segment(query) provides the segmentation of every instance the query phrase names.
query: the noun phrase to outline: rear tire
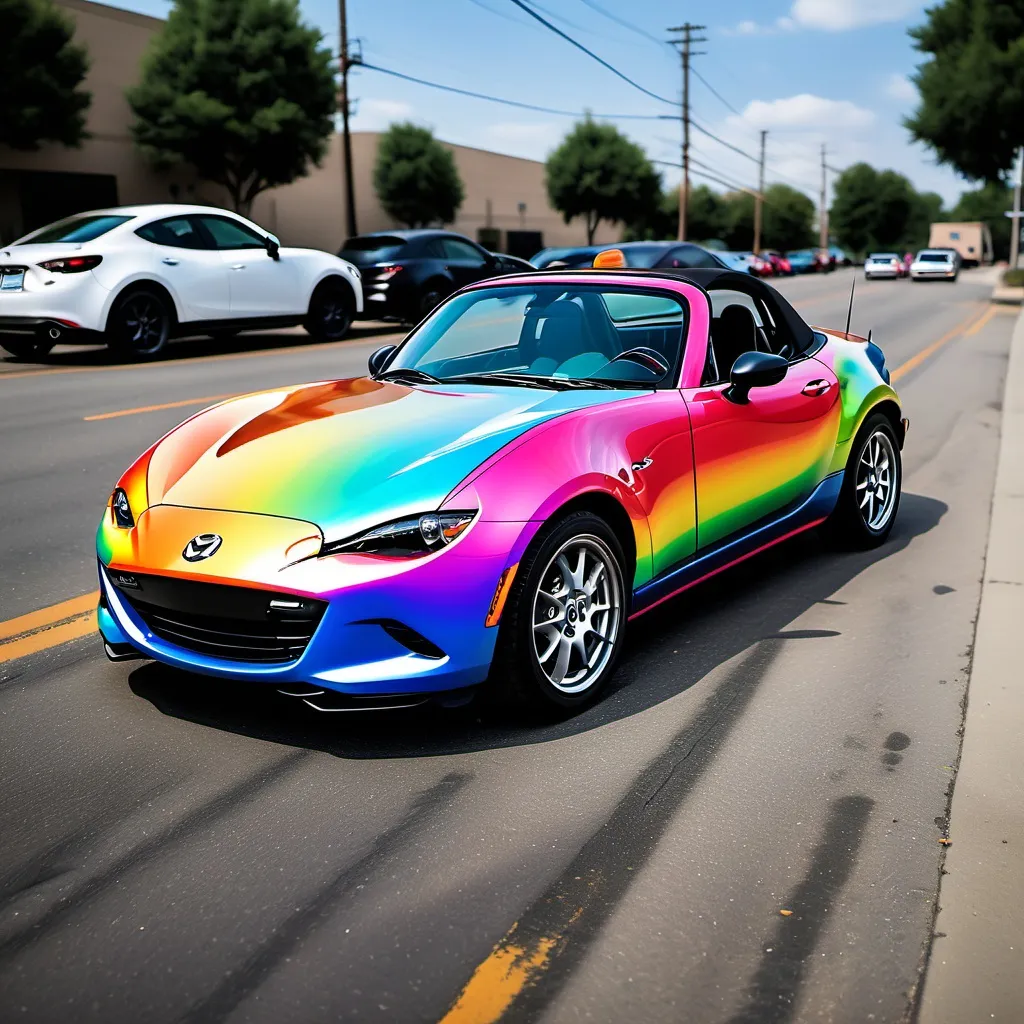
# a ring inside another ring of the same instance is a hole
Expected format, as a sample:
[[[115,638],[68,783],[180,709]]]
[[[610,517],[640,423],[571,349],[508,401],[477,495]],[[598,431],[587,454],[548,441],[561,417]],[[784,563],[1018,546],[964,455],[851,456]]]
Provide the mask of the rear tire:
[[[871,548],[883,544],[891,532],[898,511],[902,482],[902,464],[899,446],[892,424],[884,414],[874,413],[869,416],[858,433],[852,446],[837,504],[826,524],[827,531],[842,547]]]
[[[623,645],[628,608],[622,548],[606,521],[589,512],[574,512],[544,527],[521,561],[503,613],[489,683],[493,696],[504,706],[536,716],[559,717],[578,711],[595,700],[611,678]]]
[[[302,325],[307,332],[317,341],[324,342],[342,340],[351,328],[354,312],[353,296],[348,286],[340,280],[329,280],[317,286],[311,298],[308,311]]]
[[[108,317],[106,335],[108,346],[121,357],[136,360],[152,359],[163,351],[170,336],[172,324],[172,314],[169,304],[163,295],[153,288],[137,288],[118,298]]]
[[[5,338],[0,341],[0,346],[20,361],[42,361],[49,353],[55,343],[49,339],[25,338]]]

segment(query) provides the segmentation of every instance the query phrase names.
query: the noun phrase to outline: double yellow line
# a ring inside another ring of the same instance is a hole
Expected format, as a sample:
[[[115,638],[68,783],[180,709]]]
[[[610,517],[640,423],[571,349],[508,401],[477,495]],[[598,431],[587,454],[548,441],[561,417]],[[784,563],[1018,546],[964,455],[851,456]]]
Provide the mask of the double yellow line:
[[[0,623],[0,663],[11,661],[89,634],[97,630],[96,611],[99,593],[95,591],[59,603]]]

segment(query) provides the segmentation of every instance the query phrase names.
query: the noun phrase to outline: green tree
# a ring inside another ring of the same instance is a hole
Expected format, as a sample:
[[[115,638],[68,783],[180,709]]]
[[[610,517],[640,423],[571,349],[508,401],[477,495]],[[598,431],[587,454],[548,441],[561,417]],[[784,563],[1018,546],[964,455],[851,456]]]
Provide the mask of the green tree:
[[[816,211],[814,202],[802,192],[787,185],[775,183],[765,189],[763,207],[763,238],[765,247],[783,250],[799,249],[812,244],[814,240],[812,225]]]
[[[955,222],[974,222],[979,221],[987,223],[991,232],[995,259],[1004,259],[1008,257],[1013,222],[1005,216],[1005,211],[1012,209],[1012,189],[997,183],[989,183],[979,189],[963,193],[957,203],[944,219]]]
[[[755,201],[754,196],[746,192],[727,192],[724,196],[726,210],[723,228],[721,236],[731,250],[742,251],[749,251],[753,244]]]
[[[863,252],[873,249],[891,249],[905,243],[918,197],[910,182],[903,176],[891,170],[879,172],[866,163],[857,163],[846,169],[837,177],[834,187],[834,200],[830,213],[830,222],[833,233],[841,245],[854,252]]]
[[[588,116],[582,121],[578,122],[557,148],[549,155],[546,166],[546,184],[551,205],[562,214],[566,223],[579,216],[585,219],[588,245],[592,243],[599,221],[633,223],[653,217],[661,198],[660,178],[641,148],[621,134],[611,125],[599,124]]]
[[[297,0],[177,0],[163,28],[155,35],[143,60],[140,83],[126,94],[136,118],[131,130],[138,146],[157,168],[191,164],[202,178],[225,187],[237,211],[247,213],[255,197],[266,189],[292,182],[321,162],[334,127],[335,91],[331,54],[318,31],[300,22]]]
[[[915,195],[905,234],[904,241],[908,249],[914,250],[928,246],[931,224],[949,219],[943,208],[943,198],[938,194],[933,192],[915,193]]]
[[[721,196],[705,184],[691,188],[688,210],[687,238],[696,242],[720,237],[725,225],[726,205]],[[655,210],[645,218],[631,223],[624,234],[624,240],[670,240],[677,237],[678,229],[679,189],[674,186],[663,193]]]
[[[969,179],[993,182],[1004,179],[1021,139],[1021,127],[1024,123],[1024,2],[1020,0],[947,0],[927,10],[925,24],[910,31],[917,49],[928,56],[913,78],[920,94],[920,107],[904,122],[915,139],[930,145],[942,163],[949,164]]]
[[[0,61],[5,81],[0,93],[0,144],[23,150],[36,150],[41,142],[50,141],[77,147],[85,136],[85,113],[91,103],[91,95],[80,88],[89,66],[85,47],[73,44],[74,23],[49,0],[0,0]]]
[[[410,123],[392,124],[380,140],[374,172],[374,187],[385,211],[396,220],[410,227],[423,227],[437,223],[451,223],[464,199],[464,189],[451,151],[435,139],[429,130]]]

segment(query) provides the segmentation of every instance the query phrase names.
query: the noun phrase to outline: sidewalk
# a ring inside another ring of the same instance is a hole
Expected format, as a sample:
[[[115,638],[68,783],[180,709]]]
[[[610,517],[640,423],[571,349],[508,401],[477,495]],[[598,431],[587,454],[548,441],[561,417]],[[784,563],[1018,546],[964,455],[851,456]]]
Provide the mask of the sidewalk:
[[[991,526],[971,670],[963,747],[953,795],[948,846],[939,896],[939,910],[919,1015],[919,1024],[969,1024],[992,1021],[1012,1023],[1024,1021],[1024,657],[1021,649],[1024,638],[1024,312],[1014,330],[1004,398],[1001,444],[993,502]]]

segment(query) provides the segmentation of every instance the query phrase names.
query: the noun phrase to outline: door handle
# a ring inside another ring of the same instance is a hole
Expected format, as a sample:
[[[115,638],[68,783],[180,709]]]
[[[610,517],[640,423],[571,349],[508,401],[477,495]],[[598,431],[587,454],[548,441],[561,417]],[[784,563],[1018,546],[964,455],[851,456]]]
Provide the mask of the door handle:
[[[236,264],[231,267],[232,270],[241,270],[245,269],[246,265],[244,264]]]
[[[163,263],[170,266],[175,266],[181,262],[177,259],[169,257],[162,258]]]
[[[828,380],[822,379],[818,379],[809,382],[803,386],[801,393],[805,396],[810,397],[819,397],[825,394],[832,386]]]

